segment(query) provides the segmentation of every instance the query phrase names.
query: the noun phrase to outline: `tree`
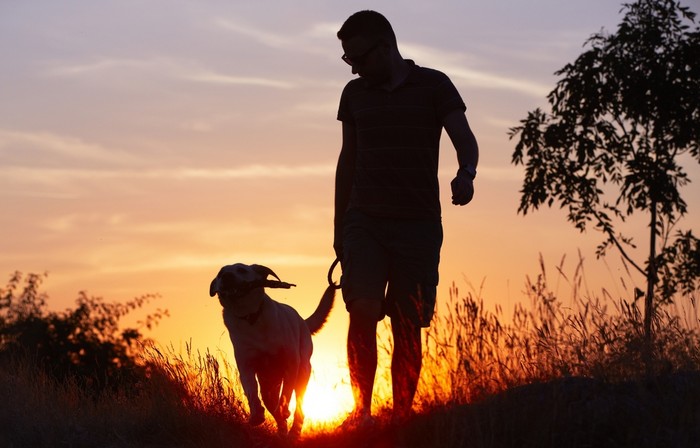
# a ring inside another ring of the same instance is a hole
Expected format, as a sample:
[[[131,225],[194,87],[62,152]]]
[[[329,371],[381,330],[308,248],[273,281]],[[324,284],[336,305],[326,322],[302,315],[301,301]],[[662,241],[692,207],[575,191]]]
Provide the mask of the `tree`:
[[[672,303],[677,292],[693,297],[700,277],[700,243],[691,231],[676,230],[676,226],[688,210],[679,190],[690,182],[682,163],[700,163],[700,30],[695,24],[695,13],[675,0],[639,0],[623,6],[624,17],[615,34],[596,33],[585,43],[587,48],[576,60],[555,73],[560,79],[547,98],[551,108],[550,114],[538,109],[528,113],[520,126],[510,129],[510,138],[519,137],[512,159],[513,165],[525,165],[525,177],[518,211],[524,214],[545,204],[551,207],[555,203],[568,210],[567,218],[581,233],[592,226],[605,236],[595,252],[599,258],[611,247],[618,249],[624,260],[646,278],[644,317],[644,333],[647,349],[651,350],[653,316],[658,305]],[[636,246],[634,239],[617,230],[635,213],[646,214],[649,224],[649,250],[643,262],[638,262],[632,254]]]

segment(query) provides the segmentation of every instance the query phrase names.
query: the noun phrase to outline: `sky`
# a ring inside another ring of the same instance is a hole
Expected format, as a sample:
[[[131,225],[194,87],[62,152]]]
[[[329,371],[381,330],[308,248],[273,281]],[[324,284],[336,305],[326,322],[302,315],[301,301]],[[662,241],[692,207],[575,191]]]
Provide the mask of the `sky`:
[[[474,202],[463,208],[450,205],[448,184],[457,169],[456,155],[445,134],[442,139],[440,170],[445,236],[440,270],[439,309],[444,309],[451,283],[482,297],[488,306],[508,308],[524,299],[525,278],[538,275],[540,255],[554,280],[556,266],[565,257],[565,272],[572,272],[581,255],[585,260],[587,289],[605,288],[615,296],[629,296],[618,280],[626,275],[613,254],[599,261],[594,254],[601,235],[575,231],[560,210],[541,210],[524,216],[517,213],[524,169],[510,164],[515,144],[507,132],[536,107],[547,107],[546,96],[558,80],[554,73],[583,52],[586,39],[602,29],[613,33],[621,19],[621,2],[610,0],[535,0],[339,1],[107,0],[0,0],[0,275],[48,272],[44,285],[53,309],[70,307],[80,291],[116,302],[151,293],[161,295],[146,311],[166,307],[171,314],[149,335],[180,350],[186,343],[230,356],[232,352],[216,300],[208,297],[208,285],[222,265],[238,262],[264,264],[297,287],[289,291],[271,290],[270,295],[295,307],[304,318],[312,312],[326,284],[326,272],[334,257],[332,241],[334,171],[340,147],[340,125],[335,116],[342,87],[353,77],[334,33],[355,10],[374,9],[384,13],[394,26],[402,56],[449,75],[467,103],[467,115],[481,150]],[[327,329],[315,336],[318,375],[344,363],[347,316],[339,297]],[[690,210],[681,228],[700,229],[700,173],[695,166],[687,166],[693,183],[682,191]],[[640,258],[647,248],[644,220],[632,219],[629,233],[638,237]],[[699,13],[697,0],[685,3]],[[562,296],[567,297],[566,281],[561,279]]]

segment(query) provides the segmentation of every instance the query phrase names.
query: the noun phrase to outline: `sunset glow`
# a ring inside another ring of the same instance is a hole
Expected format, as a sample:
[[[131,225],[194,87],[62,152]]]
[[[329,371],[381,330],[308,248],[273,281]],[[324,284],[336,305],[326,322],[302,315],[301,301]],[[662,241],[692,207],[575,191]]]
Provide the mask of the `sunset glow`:
[[[317,369],[312,381],[310,381],[305,398],[303,407],[307,421],[311,426],[328,424],[326,425],[338,424],[352,410],[354,403],[351,390],[348,384],[333,383],[338,377],[333,378],[329,375],[330,371],[320,371]]]
[[[0,1],[0,206],[0,275],[6,278],[15,271],[49,274],[43,286],[51,310],[71,307],[80,290],[115,302],[153,293],[160,297],[128,319],[131,325],[156,308],[168,309],[170,315],[145,335],[177,350],[187,344],[235,359],[217,299],[207,293],[211,281],[221,266],[238,262],[265,265],[296,288],[267,291],[273,299],[293,306],[303,318],[312,314],[327,283],[326,274],[335,257],[333,246],[334,175],[341,142],[341,126],[335,117],[342,88],[354,76],[340,57],[343,52],[335,33],[347,16],[366,5],[355,2],[279,1],[266,2],[90,0]],[[572,227],[560,209],[543,209],[525,216],[517,213],[524,171],[510,162],[515,143],[506,135],[531,109],[547,106],[546,94],[556,85],[555,72],[576,58],[591,34],[618,26],[621,0],[574,0],[437,2],[377,0],[372,6],[393,22],[403,56],[448,74],[465,100],[469,122],[479,142],[480,156],[474,201],[464,208],[451,205],[449,183],[459,167],[448,137],[443,135],[439,168],[444,232],[437,311],[443,311],[452,284],[483,299],[489,308],[501,307],[507,317],[514,304],[522,301],[525,278],[538,271],[538,258],[553,266],[566,256],[570,267],[579,254],[586,260],[586,287],[596,291],[605,286],[614,299],[630,292],[639,278],[620,286],[619,279],[628,275],[617,254],[601,261],[594,256],[601,235],[592,230],[582,234]],[[340,292],[327,324],[314,338],[313,372],[304,406],[309,424],[335,424],[353,407],[345,356],[348,317]],[[690,163],[686,172],[693,183],[680,189],[689,211],[681,227],[700,230],[700,168]],[[634,216],[627,224],[638,248],[632,255],[639,258],[647,252],[647,223]],[[685,2],[698,13],[698,2]]]

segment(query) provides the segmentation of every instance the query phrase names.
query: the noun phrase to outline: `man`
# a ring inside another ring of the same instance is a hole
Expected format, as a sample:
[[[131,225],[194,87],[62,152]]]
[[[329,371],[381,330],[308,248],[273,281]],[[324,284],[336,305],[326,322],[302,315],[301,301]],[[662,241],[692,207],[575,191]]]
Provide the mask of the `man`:
[[[478,161],[478,146],[465,115],[466,106],[449,78],[441,72],[417,66],[413,61],[402,59],[392,27],[384,16],[374,11],[361,11],[350,16],[337,33],[344,51],[342,58],[360,76],[347,84],[341,96],[338,118],[342,123],[342,144],[336,175],[334,248],[343,268],[341,283],[350,318],[347,346],[349,369],[356,407],[343,426],[350,427],[371,423],[371,401],[377,362],[376,324],[386,315],[390,316],[394,346],[392,362],[393,419],[401,421],[409,416],[417,386],[422,362],[421,328],[429,326],[434,311],[440,249],[443,237],[437,172],[440,135],[444,127],[456,151],[460,169],[452,183],[452,204],[464,205],[470,202],[474,194],[473,182]]]

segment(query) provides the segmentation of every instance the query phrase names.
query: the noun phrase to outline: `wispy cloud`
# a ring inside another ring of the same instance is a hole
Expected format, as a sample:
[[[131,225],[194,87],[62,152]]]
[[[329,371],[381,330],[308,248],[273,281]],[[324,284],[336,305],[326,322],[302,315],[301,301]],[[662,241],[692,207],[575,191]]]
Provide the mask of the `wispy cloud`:
[[[118,227],[123,225],[126,220],[126,215],[122,214],[117,214],[105,215],[95,212],[87,212],[83,213],[73,213],[52,217],[45,220],[42,226],[50,231],[59,233],[75,231],[77,229],[88,227]]]
[[[299,53],[328,55],[330,47],[338,47],[335,38],[335,34],[340,25],[332,22],[321,22],[306,27],[295,34],[290,32],[280,33],[256,27],[228,18],[218,18],[214,20],[216,26],[226,31],[235,33],[251,40],[263,46],[277,50],[282,49]]]
[[[412,44],[401,45],[403,53],[419,60],[423,64],[437,68],[446,73],[456,82],[462,81],[476,87],[514,91],[523,94],[539,98],[543,97],[550,91],[552,87],[536,82],[502,75],[468,68],[465,67],[465,55],[454,53],[450,53],[433,48]]]
[[[193,82],[224,85],[243,85],[283,89],[291,89],[297,86],[293,83],[288,81],[264,76],[240,76],[233,73],[223,73],[204,68],[199,64],[188,61],[180,61],[163,58],[141,59],[98,58],[94,61],[67,63],[69,62],[53,62],[45,71],[46,75],[54,77],[81,77],[95,75],[105,76],[105,72],[123,75],[130,72],[137,72],[139,76],[153,76]]]
[[[342,26],[342,22],[320,22],[314,24],[310,26],[306,34],[311,37],[318,38],[323,40],[327,40],[329,36],[335,38],[337,32],[340,28]],[[337,46],[337,41],[332,40],[333,44]]]
[[[322,177],[333,176],[336,167],[332,164],[302,165],[297,166],[283,165],[262,165],[256,164],[237,168],[229,169],[181,169],[164,173],[169,176],[175,175],[179,178],[202,179],[248,179],[271,178],[290,178],[314,176]]]
[[[64,77],[79,76],[98,72],[102,72],[111,70],[136,69],[158,69],[162,68],[166,61],[158,59],[132,59],[114,58],[98,57],[91,61],[69,63],[67,62],[53,62],[46,71],[46,75]]]
[[[285,81],[262,77],[243,77],[211,72],[201,72],[181,76],[183,79],[203,83],[230,85],[245,85],[267,87],[282,89],[291,89],[297,86],[293,83]]]
[[[509,182],[522,179],[522,170],[515,167],[501,167],[492,165],[480,164],[478,168],[478,176],[480,181],[486,179],[490,181],[501,182]],[[457,166],[445,167],[440,169],[439,176],[445,181],[450,181],[454,176],[457,170]]]
[[[20,183],[59,183],[63,181],[116,180],[215,180],[238,179],[276,179],[318,177],[328,177],[333,175],[335,171],[335,165],[327,164],[292,166],[294,165],[249,165],[236,168],[203,168],[197,169],[189,168],[121,169],[82,169],[20,166],[0,166],[0,178]]]
[[[89,195],[95,191],[116,188],[126,191],[137,192],[140,181],[168,182],[173,181],[211,181],[306,178],[311,177],[333,177],[335,167],[332,162],[304,165],[266,164],[253,164],[234,167],[204,167],[151,165],[148,160],[128,151],[103,146],[77,138],[45,132],[25,132],[0,129],[0,196],[60,198],[74,198]]]
[[[222,18],[215,19],[215,24],[222,28],[250,38],[266,46],[273,48],[288,48],[291,44],[289,36],[278,34],[228,19]]]
[[[451,74],[454,80],[462,80],[475,87],[508,90],[524,94],[537,98],[545,97],[551,89],[551,86],[516,78],[512,78],[495,74],[462,68],[457,66],[451,67],[447,66],[443,69]]]
[[[45,155],[53,155],[74,161],[91,162],[98,162],[121,166],[134,162],[138,160],[134,155],[122,150],[102,146],[98,144],[87,142],[82,139],[74,137],[54,134],[49,132],[26,132],[0,129],[0,157],[14,153],[19,154],[34,153],[41,153]],[[34,156],[33,160],[35,163],[38,158]]]

